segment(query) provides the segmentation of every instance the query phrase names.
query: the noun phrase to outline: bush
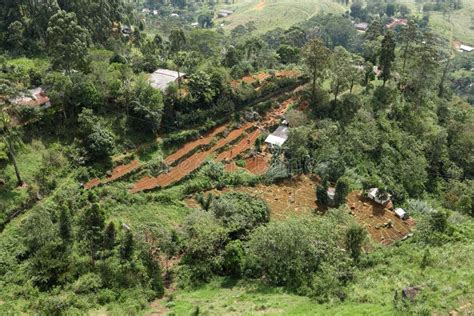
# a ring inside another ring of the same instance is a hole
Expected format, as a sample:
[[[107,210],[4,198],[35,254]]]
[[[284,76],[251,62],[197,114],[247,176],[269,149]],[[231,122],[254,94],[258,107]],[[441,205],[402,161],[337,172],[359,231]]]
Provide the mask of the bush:
[[[271,222],[267,225],[259,227],[251,235],[248,244],[247,265],[247,273],[252,276],[263,277],[273,285],[285,286],[302,294],[310,294],[313,288],[312,278],[320,275],[321,265],[325,262],[337,268],[348,260],[347,254],[340,249],[342,231],[340,226],[346,217],[339,210],[329,211],[326,217],[314,218],[295,218],[285,221]]]
[[[214,199],[211,204],[210,209],[221,223],[227,228],[232,239],[241,238],[245,236],[255,228],[269,221],[269,217],[270,213],[269,209],[264,201],[248,194],[236,192],[231,192]]]

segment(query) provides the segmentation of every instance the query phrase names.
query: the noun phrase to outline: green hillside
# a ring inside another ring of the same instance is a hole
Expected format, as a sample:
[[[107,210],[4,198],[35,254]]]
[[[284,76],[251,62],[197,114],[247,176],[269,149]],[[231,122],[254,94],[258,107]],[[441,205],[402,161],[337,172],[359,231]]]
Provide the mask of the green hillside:
[[[311,18],[319,13],[343,13],[347,9],[332,0],[258,0],[244,1],[240,0],[231,5],[223,5],[220,7],[236,11],[231,16],[221,19],[216,19],[216,24],[224,23],[224,30],[231,30],[239,25],[244,25],[250,22],[255,22],[256,30],[257,33],[264,33],[276,27],[286,29],[293,25]]]

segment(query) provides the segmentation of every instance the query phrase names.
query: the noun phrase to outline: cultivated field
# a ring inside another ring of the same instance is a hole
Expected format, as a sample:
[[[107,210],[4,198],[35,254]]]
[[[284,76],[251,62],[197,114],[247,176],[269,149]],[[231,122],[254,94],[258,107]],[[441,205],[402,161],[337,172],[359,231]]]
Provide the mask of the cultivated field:
[[[259,184],[254,187],[247,187],[225,188],[222,190],[211,190],[205,194],[210,194],[219,195],[223,193],[233,191],[247,193],[263,199],[267,204],[271,211],[271,218],[278,220],[286,219],[294,215],[313,212],[316,207],[315,194],[316,184],[315,180],[305,176],[300,176],[289,180],[285,180],[283,183],[269,185]],[[199,207],[195,199],[191,198],[186,200],[190,207]]]
[[[389,245],[396,241],[401,239],[410,233],[416,224],[412,219],[402,220],[396,216],[394,212],[370,200],[361,197],[360,192],[355,191],[348,195],[347,201],[355,220],[361,225],[366,228],[369,233],[374,240],[385,245]]]
[[[222,5],[221,8],[228,8],[236,11],[231,16],[216,20],[217,24],[224,23],[224,30],[231,30],[239,25],[243,25],[252,21],[256,23],[257,33],[264,33],[276,27],[280,27],[285,29],[297,23],[308,19],[320,12],[335,13],[343,13],[346,9],[332,0],[254,0],[250,1],[246,0],[238,0],[232,5]]]

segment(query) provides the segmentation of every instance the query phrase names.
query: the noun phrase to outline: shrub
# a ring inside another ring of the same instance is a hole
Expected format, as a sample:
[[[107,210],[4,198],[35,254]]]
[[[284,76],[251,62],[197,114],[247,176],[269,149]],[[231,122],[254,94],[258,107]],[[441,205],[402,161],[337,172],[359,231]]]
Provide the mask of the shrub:
[[[210,209],[221,223],[227,228],[232,239],[241,238],[257,227],[268,222],[270,213],[269,209],[263,200],[244,193],[235,192],[231,192],[214,199],[211,204]]]

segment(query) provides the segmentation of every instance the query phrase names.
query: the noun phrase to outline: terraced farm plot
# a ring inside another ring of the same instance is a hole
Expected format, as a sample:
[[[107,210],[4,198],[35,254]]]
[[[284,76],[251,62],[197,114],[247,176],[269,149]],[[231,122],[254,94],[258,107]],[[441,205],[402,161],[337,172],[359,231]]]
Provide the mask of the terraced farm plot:
[[[208,157],[220,149],[238,139],[242,134],[254,125],[250,123],[247,123],[239,128],[232,131],[225,137],[221,139],[209,150],[196,153],[179,164],[168,172],[160,174],[157,178],[144,177],[134,184],[130,192],[135,193],[153,189],[157,187],[166,187],[178,182],[199,168],[205,161]]]
[[[219,195],[228,192],[241,192],[256,196],[264,200],[271,210],[271,218],[278,220],[285,219],[296,214],[305,214],[310,213],[316,208],[315,195],[316,182],[307,176],[299,176],[278,184],[267,185],[259,184],[254,187],[247,187],[225,188],[222,190],[212,190],[205,193],[206,194],[211,193],[215,195]],[[200,206],[193,197],[185,201],[191,207],[196,208]]]
[[[184,157],[190,152],[201,146],[205,146],[210,144],[214,138],[221,133],[224,132],[228,125],[223,125],[216,128],[212,131],[200,138],[194,141],[186,143],[185,145],[175,152],[167,157],[166,156],[165,162],[167,165],[171,165]]]
[[[385,245],[389,245],[398,240],[400,240],[411,232],[415,225],[415,222],[411,219],[403,220],[396,216],[394,212],[370,200],[362,198],[360,192],[355,191],[348,195],[347,201],[355,220],[361,225],[365,227],[374,240]]]
[[[253,147],[257,139],[261,134],[261,130],[257,129],[244,138],[236,145],[231,147],[230,149],[219,154],[216,159],[218,161],[229,161],[233,160],[240,155]]]
[[[268,170],[269,169],[269,165],[268,158],[262,155],[257,155],[253,157],[248,157],[245,161],[245,169],[252,173],[256,175],[261,175],[265,174]]]
[[[124,165],[120,165],[114,168],[106,179],[102,180],[98,178],[93,179],[84,184],[84,188],[87,189],[91,189],[98,186],[102,184],[109,183],[119,179],[128,174],[134,171],[140,167],[141,165],[139,161],[138,160],[134,160],[128,164]]]

